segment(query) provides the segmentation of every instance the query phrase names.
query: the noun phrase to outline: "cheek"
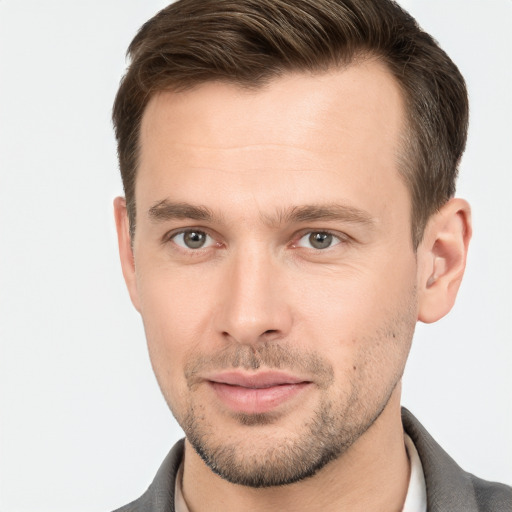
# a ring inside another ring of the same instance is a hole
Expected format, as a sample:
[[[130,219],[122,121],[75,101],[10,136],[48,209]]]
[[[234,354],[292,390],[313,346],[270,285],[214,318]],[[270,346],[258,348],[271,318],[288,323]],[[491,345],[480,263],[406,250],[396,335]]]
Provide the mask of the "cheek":
[[[161,386],[171,380],[175,381],[183,376],[182,370],[187,353],[197,351],[209,327],[208,300],[204,293],[200,293],[198,286],[191,282],[180,278],[178,273],[155,272],[154,274],[144,274],[137,282],[139,292],[141,311],[151,362]]]
[[[303,293],[296,306],[298,322],[302,323],[301,330],[307,332],[307,338],[318,341],[317,349],[333,363],[339,378],[346,379],[347,375],[367,380],[373,380],[401,372],[409,350],[417,317],[417,304],[415,284],[416,277],[414,259],[400,261],[388,260],[374,270],[370,268],[353,268],[349,271],[328,276],[307,285],[308,293]]]
[[[296,298],[293,308],[304,323],[336,338],[343,338],[348,342],[352,339],[360,338],[375,331],[385,324],[390,317],[396,316],[399,309],[410,309],[410,300],[415,284],[415,274],[413,269],[404,276],[404,272],[392,275],[393,268],[375,272],[366,267],[348,272],[333,273],[320,279],[316,276],[311,282],[304,281],[302,288]]]

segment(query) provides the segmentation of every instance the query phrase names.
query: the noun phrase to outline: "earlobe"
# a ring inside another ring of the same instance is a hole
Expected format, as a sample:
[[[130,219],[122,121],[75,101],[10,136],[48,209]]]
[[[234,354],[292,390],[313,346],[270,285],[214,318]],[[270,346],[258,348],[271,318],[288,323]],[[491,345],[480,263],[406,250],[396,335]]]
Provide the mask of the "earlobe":
[[[126,205],[126,200],[122,197],[117,197],[114,201],[114,211],[118,240],[119,253],[120,257],[123,275],[133,304],[136,309],[140,311],[136,280],[135,267],[135,263],[130,232],[129,222]]]
[[[447,314],[453,306],[464,273],[468,247],[472,232],[471,223],[471,213],[469,204],[464,200],[456,198],[449,201],[435,214],[431,218],[427,224],[422,242],[418,250],[418,272],[419,320],[426,323],[435,322]]]

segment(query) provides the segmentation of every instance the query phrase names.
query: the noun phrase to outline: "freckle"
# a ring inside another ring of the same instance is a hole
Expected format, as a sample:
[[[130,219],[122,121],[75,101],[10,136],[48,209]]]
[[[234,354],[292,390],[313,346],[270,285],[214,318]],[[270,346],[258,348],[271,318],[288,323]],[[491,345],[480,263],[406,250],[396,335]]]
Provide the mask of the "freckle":
[[[353,366],[353,370],[355,371],[356,370],[356,366]]]

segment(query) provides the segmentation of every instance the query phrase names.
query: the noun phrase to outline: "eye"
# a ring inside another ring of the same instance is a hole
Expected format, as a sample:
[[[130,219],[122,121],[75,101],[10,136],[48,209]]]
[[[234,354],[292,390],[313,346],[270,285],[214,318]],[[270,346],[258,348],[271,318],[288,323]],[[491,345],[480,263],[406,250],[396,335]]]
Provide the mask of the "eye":
[[[328,232],[322,231],[316,231],[314,232],[310,232],[301,237],[296,246],[316,249],[317,250],[327,249],[340,243],[341,243],[341,239],[338,237]]]
[[[191,229],[177,233],[170,238],[177,245],[185,249],[190,249],[195,250],[203,248],[209,247],[215,244],[215,243],[211,236],[203,231]]]

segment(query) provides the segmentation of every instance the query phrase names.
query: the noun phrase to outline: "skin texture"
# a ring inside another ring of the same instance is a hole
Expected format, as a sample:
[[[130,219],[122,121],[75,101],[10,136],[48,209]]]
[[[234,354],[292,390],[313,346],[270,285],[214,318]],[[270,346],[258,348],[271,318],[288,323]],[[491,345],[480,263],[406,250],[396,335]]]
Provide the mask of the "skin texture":
[[[140,163],[136,186],[137,219],[134,241],[130,241],[124,199],[116,199],[115,208],[123,270],[132,300],[143,318],[152,365],[167,403],[187,435],[182,492],[191,510],[244,510],[400,510],[407,490],[409,470],[400,419],[400,382],[417,320],[434,321],[450,311],[462,276],[470,233],[469,205],[455,198],[430,220],[417,253],[412,248],[410,196],[396,169],[405,109],[400,90],[382,63],[369,61],[319,75],[286,75],[253,92],[225,83],[208,83],[185,92],[159,92],[149,102],[142,122]],[[278,372],[277,380],[294,380],[265,391],[247,390],[277,378],[270,371]],[[243,386],[225,385],[227,373],[245,381]],[[326,246],[313,247],[320,239]],[[251,378],[261,379],[252,387]]]

